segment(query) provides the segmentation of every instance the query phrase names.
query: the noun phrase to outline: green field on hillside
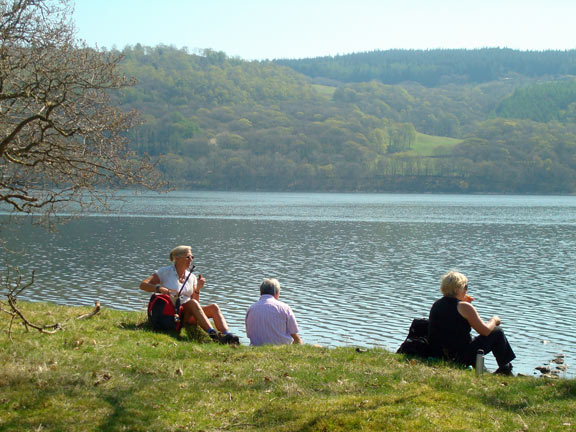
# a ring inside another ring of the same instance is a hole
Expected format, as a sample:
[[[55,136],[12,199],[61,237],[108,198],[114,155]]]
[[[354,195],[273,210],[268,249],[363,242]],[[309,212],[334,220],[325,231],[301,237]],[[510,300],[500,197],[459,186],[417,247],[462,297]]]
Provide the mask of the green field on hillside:
[[[429,156],[433,155],[435,149],[440,148],[448,153],[453,147],[462,142],[462,140],[453,138],[428,135],[420,133],[417,133],[416,141],[411,150],[421,156]]]
[[[316,91],[319,95],[324,96],[328,98],[331,98],[334,93],[336,89],[336,87],[323,85],[315,84],[311,85]]]

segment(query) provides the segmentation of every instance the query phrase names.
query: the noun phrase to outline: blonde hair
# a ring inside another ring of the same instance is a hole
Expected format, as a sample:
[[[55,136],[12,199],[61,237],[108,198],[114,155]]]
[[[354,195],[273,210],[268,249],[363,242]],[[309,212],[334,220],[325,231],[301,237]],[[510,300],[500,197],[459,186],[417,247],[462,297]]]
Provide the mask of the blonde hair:
[[[443,295],[449,297],[457,297],[461,292],[465,290],[468,280],[466,276],[461,273],[455,271],[451,271],[442,276],[441,289]]]
[[[172,249],[169,256],[169,260],[173,262],[176,258],[184,256],[191,252],[191,246],[181,245]]]

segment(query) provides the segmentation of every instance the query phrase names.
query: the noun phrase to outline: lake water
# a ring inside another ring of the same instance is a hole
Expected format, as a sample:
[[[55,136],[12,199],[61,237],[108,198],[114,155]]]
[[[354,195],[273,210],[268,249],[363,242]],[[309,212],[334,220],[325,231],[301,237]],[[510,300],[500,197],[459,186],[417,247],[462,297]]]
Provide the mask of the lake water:
[[[475,304],[484,320],[497,313],[516,353],[515,371],[532,375],[536,366],[547,363],[558,354],[564,354],[569,367],[576,361],[576,267],[576,197],[355,194],[181,192],[162,195],[147,194],[134,197],[127,195],[124,203],[116,203],[110,215],[92,215],[70,222],[54,235],[28,225],[2,234],[11,248],[24,248],[24,256],[11,259],[26,271],[36,269],[36,282],[22,297],[34,301],[48,301],[73,305],[91,305],[97,299],[107,308],[144,311],[149,296],[137,288],[141,280],[168,262],[169,249],[180,244],[192,244],[197,270],[208,279],[200,300],[203,304],[219,302],[231,327],[246,345],[244,315],[248,306],[258,298],[258,286],[264,277],[278,277],[283,287],[281,298],[293,307],[305,342],[331,346],[383,347],[395,351],[405,337],[412,318],[426,316],[433,301],[440,296],[439,285],[443,273],[455,268],[469,277],[469,293],[476,297]],[[487,367],[495,368],[492,356],[488,356]],[[574,377],[573,365],[564,376]]]

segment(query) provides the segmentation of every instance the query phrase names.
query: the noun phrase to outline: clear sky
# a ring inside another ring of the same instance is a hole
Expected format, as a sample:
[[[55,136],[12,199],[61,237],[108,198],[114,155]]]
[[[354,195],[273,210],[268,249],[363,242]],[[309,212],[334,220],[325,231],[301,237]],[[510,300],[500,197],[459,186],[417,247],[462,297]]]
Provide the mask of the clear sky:
[[[303,0],[71,0],[75,5],[74,19],[79,37],[92,46],[121,49],[125,46],[138,43],[149,46],[163,44],[193,50],[208,48],[248,60],[283,58],[302,58],[399,48],[410,49],[506,47],[523,50],[576,49],[576,0]]]

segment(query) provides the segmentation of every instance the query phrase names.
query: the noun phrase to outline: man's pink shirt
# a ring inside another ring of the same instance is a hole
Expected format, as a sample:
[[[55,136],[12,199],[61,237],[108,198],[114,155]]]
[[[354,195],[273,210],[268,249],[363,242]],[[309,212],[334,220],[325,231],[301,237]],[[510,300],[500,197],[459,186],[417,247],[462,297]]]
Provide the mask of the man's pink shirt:
[[[269,344],[273,345],[284,344],[291,344],[293,341],[292,334],[299,333],[298,325],[294,314],[288,305],[274,298],[274,296],[265,294],[260,297],[259,301],[250,306],[246,314],[245,320],[247,335],[251,342],[255,346]]]

